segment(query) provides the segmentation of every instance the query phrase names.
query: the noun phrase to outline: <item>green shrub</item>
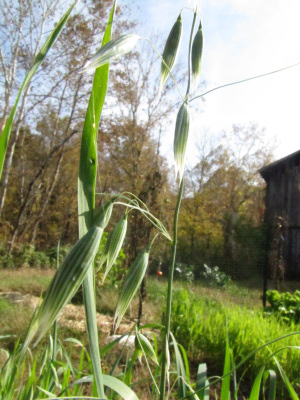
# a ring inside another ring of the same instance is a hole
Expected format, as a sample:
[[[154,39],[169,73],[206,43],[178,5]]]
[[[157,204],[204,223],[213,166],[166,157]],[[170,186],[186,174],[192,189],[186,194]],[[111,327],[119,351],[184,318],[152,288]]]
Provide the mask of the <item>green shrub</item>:
[[[14,266],[14,262],[13,255],[8,253],[8,252],[4,243],[2,242],[0,242],[0,268],[13,268]]]
[[[176,279],[187,282],[192,282],[194,279],[194,266],[192,265],[181,263],[176,263],[174,273],[175,280]]]
[[[213,286],[219,286],[224,287],[228,286],[231,282],[231,277],[224,272],[220,270],[221,269],[217,266],[211,268],[205,264],[204,265],[204,271],[200,273],[200,278],[202,278],[208,285]]]
[[[0,245],[0,268],[49,268],[55,265],[56,261],[55,261],[49,256],[47,252],[37,250],[33,245],[22,245],[17,248],[11,253],[8,252],[6,245],[2,242]]]
[[[280,293],[276,290],[269,290],[266,294],[266,300],[271,304],[265,308],[265,313],[271,315],[269,314],[274,314],[280,319],[288,323],[292,321],[299,323],[300,321],[300,291],[296,290],[293,294],[289,292]]]
[[[57,247],[53,247],[46,251],[46,254],[50,261],[51,265],[55,266],[57,261]],[[68,245],[60,245],[59,248],[59,262],[62,262],[70,250],[72,246]]]

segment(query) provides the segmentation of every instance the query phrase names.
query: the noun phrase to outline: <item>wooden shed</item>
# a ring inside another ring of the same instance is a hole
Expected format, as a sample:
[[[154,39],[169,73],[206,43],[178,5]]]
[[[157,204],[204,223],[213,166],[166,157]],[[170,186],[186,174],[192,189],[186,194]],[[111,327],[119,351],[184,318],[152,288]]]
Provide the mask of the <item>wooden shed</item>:
[[[259,171],[266,182],[266,198],[265,203],[266,207],[265,216],[265,221],[270,230],[268,243],[269,253],[272,249],[277,251],[277,256],[282,258],[286,278],[300,278],[300,150],[290,155],[270,164]],[[271,267],[269,258],[269,272]]]

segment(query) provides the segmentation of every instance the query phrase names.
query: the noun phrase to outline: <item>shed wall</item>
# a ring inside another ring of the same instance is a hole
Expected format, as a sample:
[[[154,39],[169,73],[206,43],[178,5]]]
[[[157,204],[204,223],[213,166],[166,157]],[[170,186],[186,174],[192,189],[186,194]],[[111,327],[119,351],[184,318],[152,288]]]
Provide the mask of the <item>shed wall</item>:
[[[270,227],[274,226],[279,217],[283,218],[287,227],[287,234],[285,240],[285,249],[284,254],[287,276],[300,278],[300,155],[281,164],[279,163],[273,167],[266,167],[261,174],[267,182],[266,197],[266,221]]]

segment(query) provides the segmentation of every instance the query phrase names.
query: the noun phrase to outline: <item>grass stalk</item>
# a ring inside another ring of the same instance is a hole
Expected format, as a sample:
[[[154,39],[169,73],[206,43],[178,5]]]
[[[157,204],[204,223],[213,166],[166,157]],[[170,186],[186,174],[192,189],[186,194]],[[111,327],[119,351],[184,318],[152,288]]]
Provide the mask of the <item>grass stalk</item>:
[[[163,345],[161,367],[160,395],[159,400],[165,400],[165,392],[167,372],[167,359],[169,348],[170,327],[173,283],[174,271],[176,258],[177,240],[178,220],[181,202],[183,193],[184,183],[184,177],[182,176],[179,190],[177,198],[177,202],[174,215],[173,231],[172,255],[168,278],[167,300],[166,303],[165,330]],[[191,58],[192,40],[195,23],[197,16],[197,10],[195,10],[190,34],[189,48],[188,59],[188,80],[185,101],[188,100],[191,84]]]
[[[177,202],[175,211],[174,215],[173,234],[172,253],[172,257],[168,277],[168,281],[167,300],[166,305],[165,328],[165,332],[163,342],[163,347],[161,367],[160,393],[160,400],[165,400],[165,391],[167,371],[167,355],[169,340],[170,332],[171,310],[172,297],[173,283],[174,270],[175,266],[177,243],[178,217],[183,193],[184,183],[184,178],[182,178],[177,198]]]

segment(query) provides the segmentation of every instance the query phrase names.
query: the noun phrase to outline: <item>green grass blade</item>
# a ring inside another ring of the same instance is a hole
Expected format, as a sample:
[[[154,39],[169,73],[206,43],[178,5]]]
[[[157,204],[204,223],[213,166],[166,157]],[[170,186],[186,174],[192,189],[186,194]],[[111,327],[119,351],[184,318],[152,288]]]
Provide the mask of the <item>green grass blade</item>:
[[[289,393],[291,399],[294,400],[299,400],[299,398],[293,387],[284,371],[281,366],[279,362],[275,356],[273,356],[274,359],[276,363],[281,376]]]
[[[233,395],[234,400],[238,400],[238,391],[237,376],[235,366],[235,362],[232,349],[230,349],[231,361],[231,368],[233,369],[232,376]]]
[[[99,122],[107,90],[109,74],[109,65],[107,64],[101,67],[96,69],[91,93],[86,114],[82,136],[80,155],[78,186],[78,203],[79,225],[79,236],[81,237],[93,224],[93,216],[95,204],[95,188],[97,172],[97,135]],[[83,284],[83,289],[87,328],[88,332],[92,363],[98,395],[103,398],[105,397],[102,376],[101,362],[99,349],[96,316],[94,268],[91,264]],[[114,1],[102,43],[102,47],[111,40],[111,36],[112,26],[115,8],[115,1]]]
[[[145,275],[148,263],[149,257],[150,246],[148,246],[146,250],[142,251],[135,260],[130,268],[129,272],[126,276],[123,284],[118,302],[116,311],[114,319],[114,326],[115,332],[118,327],[132,299],[136,293]]]
[[[78,201],[79,223],[79,233],[81,237],[93,224],[93,212],[95,205],[95,187],[97,171],[97,139],[98,127],[103,106],[107,90],[109,74],[109,65],[108,64],[96,69],[93,84],[92,91],[90,96],[84,124],[81,143],[80,158],[78,186]],[[102,43],[102,46],[110,40],[111,36],[111,29],[115,5],[114,2]]]
[[[175,355],[175,359],[178,379],[178,393],[180,398],[184,398],[186,395],[186,387],[185,383],[187,379],[185,367],[180,351],[179,347],[175,338],[173,334],[171,332],[170,334],[172,339],[172,343],[174,348]]]
[[[56,361],[57,349],[57,322],[55,319],[53,327],[53,348],[52,357],[52,361]],[[60,239],[59,239],[57,247],[56,264],[56,269],[58,269],[60,264],[59,259],[60,261]]]
[[[115,392],[117,392],[123,399],[128,400],[138,400],[138,398],[134,391],[132,390],[126,385],[118,379],[113,376],[107,375],[103,375],[103,377],[104,385],[108,387]]]
[[[268,400],[276,400],[276,383],[277,377],[275,371],[271,370],[268,370],[264,372],[263,381],[263,386],[265,387],[266,382],[268,377],[269,377],[269,385],[268,396]]]
[[[182,357],[184,364],[184,366],[186,374],[186,381],[189,382],[190,380],[190,373],[188,359],[187,354],[183,346],[178,343],[179,349],[180,347]]]
[[[55,396],[55,394],[50,392],[46,390],[41,387],[37,386],[38,389],[45,394],[50,398],[54,398]]]
[[[122,335],[118,336],[117,338],[110,342],[102,348],[100,352],[101,356],[102,356],[112,349],[112,348],[120,342],[123,338],[128,337],[129,334],[131,334],[127,332]]]
[[[10,136],[11,131],[16,113],[18,104],[22,94],[27,86],[30,82],[37,69],[41,64],[45,58],[47,54],[60,34],[69,18],[72,11],[74,7],[78,0],[76,0],[71,6],[58,23],[45,42],[41,48],[39,52],[35,58],[32,66],[26,75],[18,93],[15,103],[3,129],[2,133],[0,137],[0,179],[1,181],[2,174],[5,158]]]
[[[207,364],[205,363],[201,363],[198,367],[196,382],[196,391],[200,400],[208,400],[209,398],[209,387],[205,387],[208,385],[207,374]]]
[[[137,396],[128,386],[118,379],[112,376],[103,374],[103,379],[104,385],[121,396],[122,399],[129,400],[139,400]],[[72,383],[72,386],[83,383],[89,383],[93,382],[93,377],[94,376],[90,375],[76,381]],[[89,396],[90,399],[95,398]]]
[[[250,395],[249,400],[259,400],[259,396],[262,379],[265,368],[266,367],[262,367],[256,377],[252,387]]]
[[[230,400],[230,370],[231,372],[230,363],[230,350],[227,325],[226,327],[226,340],[225,353],[225,357],[223,373],[224,379],[223,377],[222,382],[221,395],[220,400]]]

